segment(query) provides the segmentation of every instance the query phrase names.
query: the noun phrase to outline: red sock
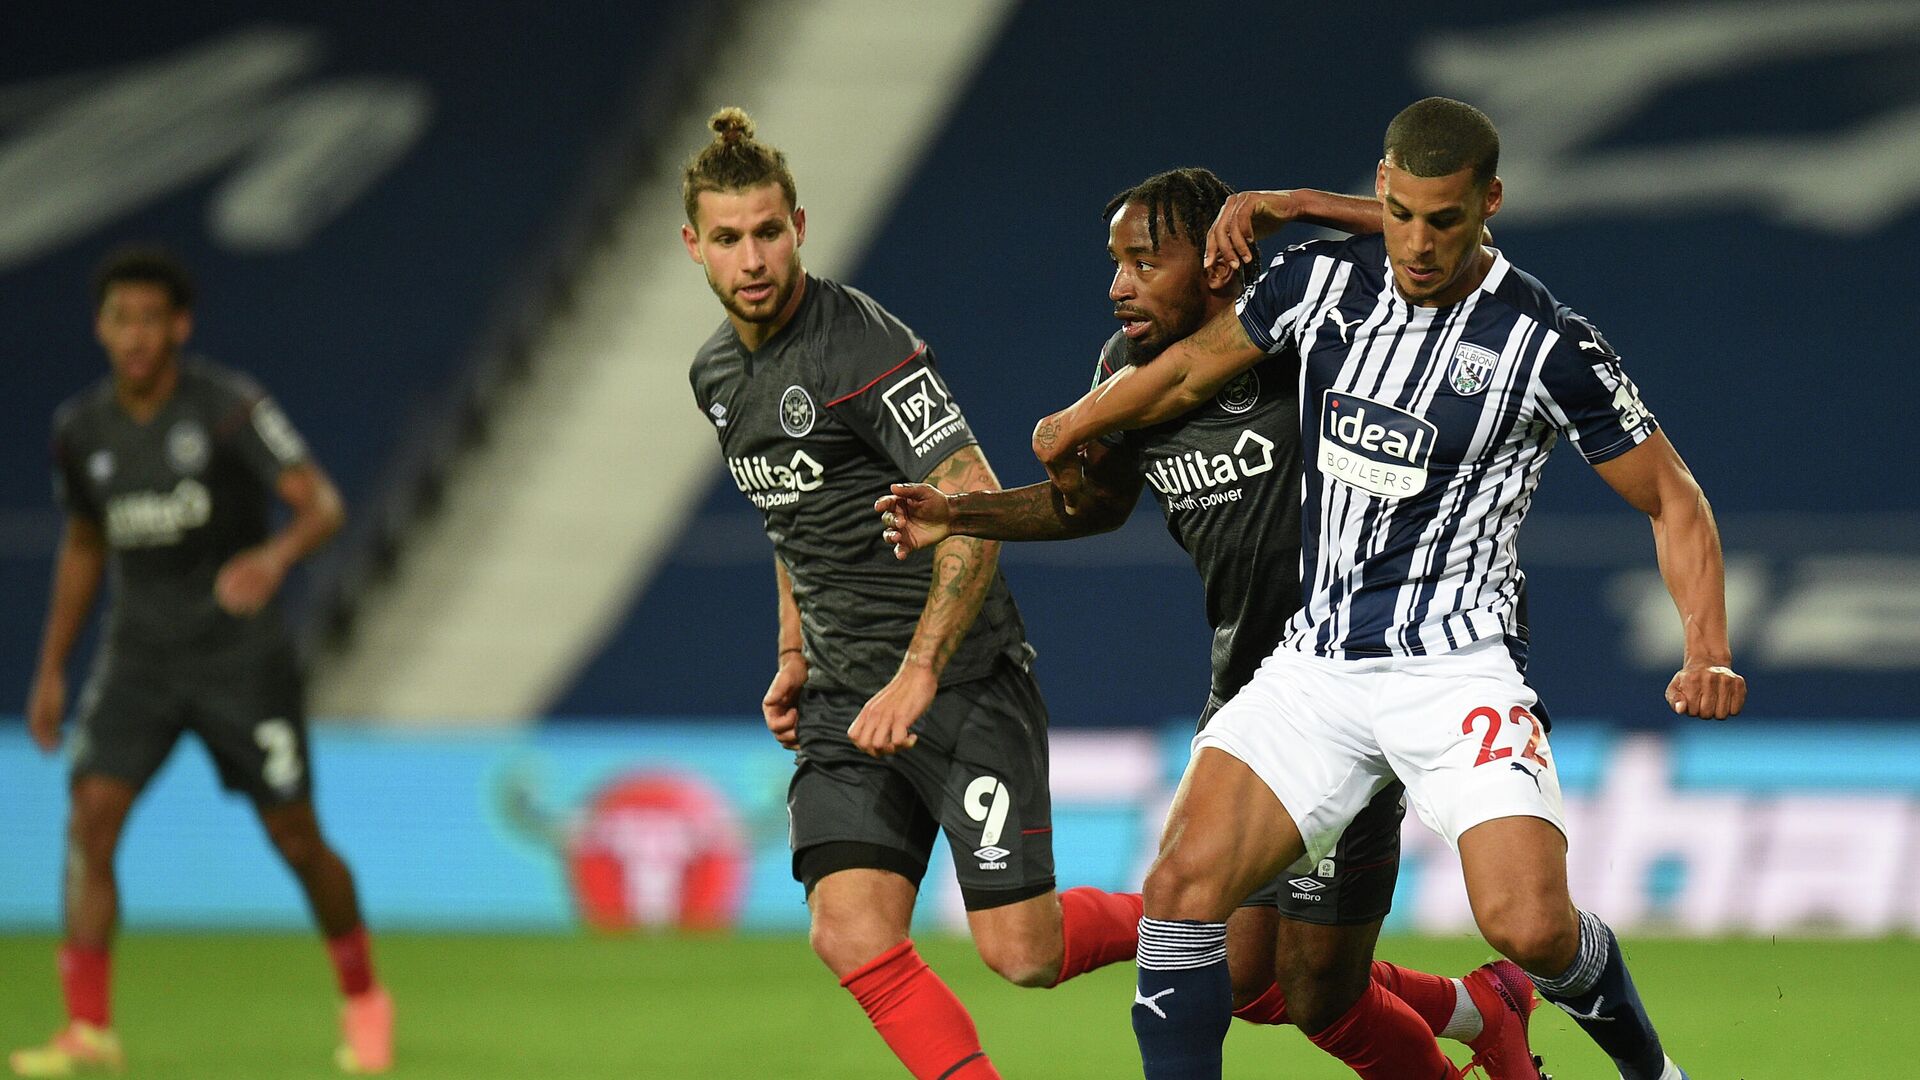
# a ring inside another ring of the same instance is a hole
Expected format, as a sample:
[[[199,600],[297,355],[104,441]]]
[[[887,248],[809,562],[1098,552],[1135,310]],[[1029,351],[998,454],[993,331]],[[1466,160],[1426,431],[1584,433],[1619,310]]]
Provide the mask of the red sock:
[[[1140,893],[1109,893],[1089,887],[1075,887],[1059,895],[1062,913],[1063,963],[1054,985],[1115,962],[1133,959],[1137,954],[1139,922],[1143,914],[1143,899]]]
[[[1456,1009],[1457,989],[1451,978],[1404,968],[1382,961],[1375,961],[1372,966],[1372,978],[1389,992],[1408,1004],[1437,1037],[1450,1023]]]
[[[1234,1016],[1250,1023],[1266,1025],[1286,1025],[1291,1023],[1284,994],[1277,983],[1271,985],[1256,999],[1234,1011]]]
[[[972,1018],[944,982],[922,961],[909,939],[877,957],[841,981],[871,1019],[875,1028],[916,1080],[1001,1080],[983,1051]]]
[[[58,967],[69,1020],[81,1021],[103,1028],[110,1026],[109,992],[110,982],[110,953],[104,949],[95,950],[68,943],[61,946],[58,955]]]
[[[1378,982],[1370,982],[1365,993],[1341,1019],[1310,1038],[1313,1043],[1346,1064],[1365,1080],[1450,1080],[1457,1074],[1448,1059],[1442,1054],[1424,1022],[1405,1002],[1391,994]]]
[[[373,988],[374,982],[369,936],[363,924],[349,932],[326,940],[326,948],[336,972],[341,992],[344,996],[355,997]]]

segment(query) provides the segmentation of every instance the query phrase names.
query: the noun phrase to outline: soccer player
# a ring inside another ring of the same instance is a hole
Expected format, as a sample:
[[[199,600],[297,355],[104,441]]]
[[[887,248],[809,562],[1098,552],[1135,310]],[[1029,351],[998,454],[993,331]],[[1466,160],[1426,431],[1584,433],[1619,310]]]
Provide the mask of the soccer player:
[[[289,568],[333,536],[344,520],[339,494],[278,407],[251,379],[181,352],[193,327],[194,286],[186,270],[165,252],[132,250],[108,258],[95,276],[96,335],[110,362],[111,376],[65,403],[54,416],[54,486],[67,516],[27,718],[34,740],[49,753],[58,747],[66,699],[65,667],[107,570],[115,584],[92,674],[79,698],[73,731],[63,941],[58,958],[69,1023],[47,1045],[12,1053],[10,1067],[21,1076],[56,1076],[123,1065],[109,1010],[110,941],[119,911],[113,860],[128,811],[185,730],[200,735],[226,787],[250,798],[269,837],[303,888],[345,995],[337,1063],[350,1072],[382,1072],[391,1064],[392,1003],[376,979],[352,875],[320,832],[314,809],[299,672],[276,597]],[[271,532],[270,513],[276,497],[292,511],[285,527]]]
[[[1267,357],[1195,410],[1147,430],[1124,432],[1091,446],[1081,465],[1086,483],[1071,514],[1054,484],[1040,483],[1009,491],[947,494],[927,485],[896,485],[875,504],[885,523],[884,537],[901,557],[959,534],[1000,541],[1068,539],[1111,530],[1126,521],[1144,485],[1152,488],[1174,539],[1189,553],[1202,577],[1213,638],[1212,682],[1199,727],[1248,682],[1299,605],[1299,444],[1293,357]],[[1328,859],[1298,875],[1282,874],[1258,888],[1228,919],[1227,948],[1236,1016],[1258,1023],[1293,1023],[1336,1055],[1368,1062],[1378,1046],[1404,1040],[1432,1048],[1435,1035],[1467,1041],[1492,1078],[1538,1078],[1525,1033],[1533,999],[1531,983],[1507,960],[1455,980],[1370,961],[1397,880],[1403,788],[1395,782],[1383,788],[1340,836]],[[1128,367],[1144,365],[1233,305],[1245,286],[1241,271],[1222,260],[1202,269],[1206,233],[1233,191],[1207,169],[1161,172],[1113,198],[1105,209],[1114,272],[1108,295],[1121,328],[1103,345],[1093,377],[1096,386]],[[1276,216],[1360,232],[1378,231],[1381,210],[1375,201],[1302,190],[1279,194]],[[1344,1041],[1326,1033],[1367,987],[1371,976],[1407,1003]]]
[[[747,114],[729,107],[710,120],[716,136],[685,168],[683,241],[727,313],[691,365],[693,396],[713,425],[735,486],[760,510],[774,547],[778,605],[777,672],[761,703],[770,732],[798,754],[788,800],[794,875],[809,897],[812,948],[856,1000],[912,1075],[923,1080],[982,1080],[996,1076],[965,1008],[919,957],[906,934],[936,832],[945,829],[976,946],[990,968],[1020,986],[1047,986],[1133,954],[1139,895],[1054,889],[1045,708],[1029,670],[1032,653],[991,543],[954,536],[923,557],[898,562],[870,524],[873,493],[907,479],[954,491],[993,489],[998,483],[923,340],[866,294],[804,271],[799,255],[807,224],[783,153],[756,140]]]
[[[1242,896],[1297,858],[1319,859],[1378,789],[1398,777],[1420,817],[1458,849],[1478,928],[1603,1048],[1625,1080],[1685,1077],[1664,1051],[1610,930],[1568,896],[1560,789],[1536,694],[1521,677],[1515,537],[1549,449],[1564,432],[1609,485],[1652,520],[1660,568],[1685,626],[1685,657],[1665,696],[1676,713],[1724,719],[1742,708],[1746,686],[1730,665],[1719,540],[1705,499],[1601,334],[1480,239],[1483,223],[1501,207],[1497,132],[1481,112],[1459,102],[1432,97],[1404,109],[1388,127],[1376,182],[1385,235],[1296,245],[1277,257],[1231,316],[1222,314],[1148,365],[1133,367],[1036,426],[1034,449],[1071,503],[1083,483],[1079,449],[1114,431],[1146,427],[1190,412],[1274,351],[1298,350],[1304,483],[1304,600],[1275,652],[1202,733],[1166,828],[1167,842],[1146,883],[1134,1024],[1148,1080],[1219,1076],[1221,1040],[1232,1008],[1223,921]],[[1263,195],[1249,195],[1221,216],[1209,247],[1235,267],[1252,257],[1234,223],[1272,212]],[[1388,1074],[1416,1080],[1451,1075],[1433,1062],[1405,1064]],[[1341,1024],[1368,1022],[1381,996],[1371,988]]]

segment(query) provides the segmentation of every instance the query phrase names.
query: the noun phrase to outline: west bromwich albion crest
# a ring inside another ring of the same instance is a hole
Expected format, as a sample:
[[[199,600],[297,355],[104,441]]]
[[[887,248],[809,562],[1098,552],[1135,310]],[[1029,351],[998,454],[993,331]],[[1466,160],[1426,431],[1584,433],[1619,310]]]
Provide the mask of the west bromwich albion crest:
[[[1480,393],[1489,385],[1491,373],[1498,362],[1498,354],[1491,350],[1477,345],[1463,342],[1457,345],[1450,366],[1448,383],[1458,395],[1470,396]]]

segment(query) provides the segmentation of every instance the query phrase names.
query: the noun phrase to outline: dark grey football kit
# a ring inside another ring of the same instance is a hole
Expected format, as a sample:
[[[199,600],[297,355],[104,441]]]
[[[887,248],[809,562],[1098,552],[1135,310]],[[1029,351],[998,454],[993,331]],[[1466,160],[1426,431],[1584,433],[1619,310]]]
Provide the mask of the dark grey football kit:
[[[809,274],[795,315],[761,350],[749,352],[726,320],[698,352],[689,373],[696,401],[713,426],[734,484],[759,510],[799,609],[809,677],[798,704],[799,749],[788,798],[794,876],[810,891],[829,872],[860,868],[891,870],[917,883],[923,878],[936,834],[945,829],[966,906],[975,911],[1047,893],[1054,885],[1045,707],[1030,673],[1032,654],[1010,592],[997,571],[981,610],[942,675],[934,704],[916,724],[917,745],[880,760],[858,751],[846,733],[866,703],[892,679],[917,627],[930,588],[932,552],[896,560],[875,522],[871,503],[893,483],[922,480],[952,453],[977,442],[924,341],[867,295],[836,282]]]
[[[201,360],[182,360],[174,394],[143,424],[118,405],[110,378],[64,403],[54,417],[53,445],[55,497],[67,513],[99,525],[107,543],[111,597],[99,651],[79,697],[70,749],[73,776],[106,775],[142,787],[163,764],[183,730],[198,733],[216,763],[223,784],[266,807],[300,799],[311,793],[301,677],[276,599],[252,617],[230,616],[215,601],[215,578],[229,557],[268,540],[279,475],[306,460],[304,444],[272,400],[247,377]]]
[[[1268,358],[1230,382],[1212,401],[1168,422],[1111,436],[1105,441],[1132,457],[1165,516],[1169,532],[1192,559],[1202,578],[1209,625],[1213,628],[1211,689],[1198,724],[1203,729],[1216,711],[1243,687],[1279,644],[1284,627],[1301,603],[1299,580],[1301,546],[1297,366],[1290,354]],[[1404,787],[1396,781],[1382,790],[1349,825],[1330,856],[1302,872],[1283,872],[1244,901],[1245,906],[1277,907],[1289,919],[1324,925],[1362,925],[1384,917],[1390,909],[1398,874]],[[1098,385],[1128,365],[1128,339],[1116,332],[1101,351],[1093,382]]]

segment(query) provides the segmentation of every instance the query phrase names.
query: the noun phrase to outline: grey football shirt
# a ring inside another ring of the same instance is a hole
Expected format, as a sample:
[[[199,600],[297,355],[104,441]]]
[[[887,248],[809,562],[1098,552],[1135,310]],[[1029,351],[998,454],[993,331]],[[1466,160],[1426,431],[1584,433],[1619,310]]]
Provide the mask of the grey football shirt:
[[[1170,534],[1189,554],[1202,577],[1209,624],[1212,628],[1212,695],[1223,702],[1239,690],[1280,642],[1283,628],[1300,605],[1300,471],[1296,371],[1290,355],[1267,358],[1231,382],[1209,402],[1171,421],[1119,434],[1109,441],[1132,452],[1166,519]],[[1124,335],[1117,333],[1102,348],[1093,384],[1097,385],[1127,365]]]
[[[778,557],[791,577],[814,688],[876,693],[894,676],[927,601],[933,553],[925,550],[898,561],[884,542],[872,504],[892,483],[922,480],[953,452],[977,442],[935,365],[932,348],[870,297],[840,283],[809,274],[799,308],[789,323],[757,352],[749,352],[726,320],[697,353],[689,375],[697,404],[715,429],[732,482],[760,512]],[[941,677],[945,685],[986,675],[1003,655],[1025,664],[1031,657],[1020,618],[1005,582],[997,571],[981,610]]]
[[[282,643],[285,633],[277,601],[250,618],[233,617],[219,608],[213,591],[217,573],[231,556],[268,539],[280,472],[307,459],[304,444],[275,403],[248,377],[201,360],[183,359],[175,392],[148,422],[137,422],[119,406],[108,378],[64,403],[55,414],[53,435],[54,485],[57,500],[68,513],[100,524],[109,549],[110,604],[104,627],[110,645],[150,648],[180,646],[196,651]]]

